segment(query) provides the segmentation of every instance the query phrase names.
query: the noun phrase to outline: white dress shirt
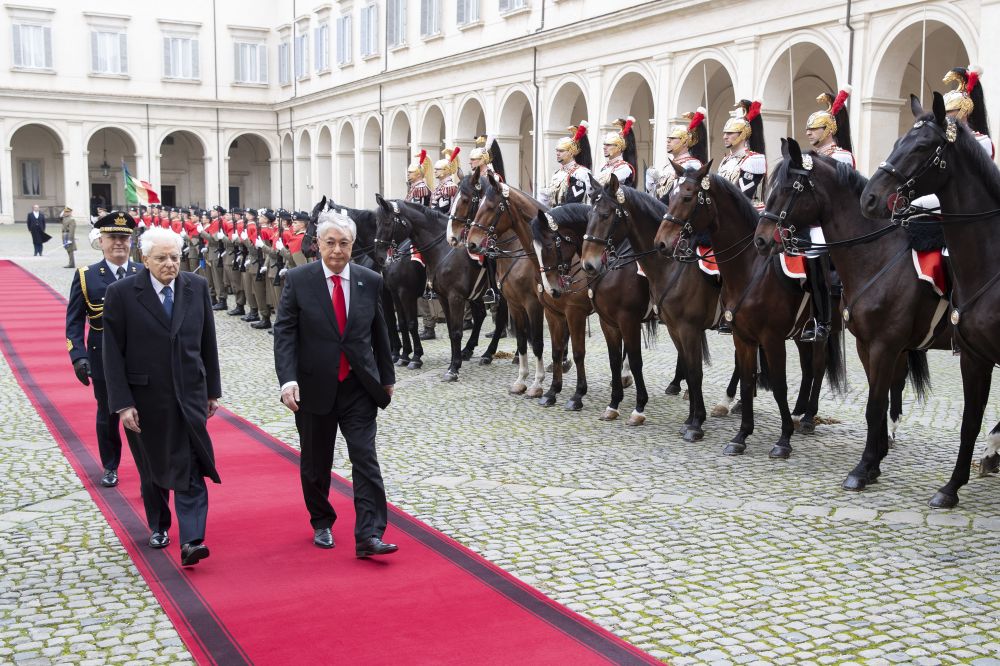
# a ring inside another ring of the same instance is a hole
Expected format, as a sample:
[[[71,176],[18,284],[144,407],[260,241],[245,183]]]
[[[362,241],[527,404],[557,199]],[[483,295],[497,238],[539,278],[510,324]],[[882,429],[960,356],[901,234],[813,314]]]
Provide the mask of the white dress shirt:
[[[150,273],[151,282],[162,305],[165,299],[165,298],[162,292],[166,287],[170,287],[175,301],[176,303],[176,293],[175,284],[176,280],[171,280],[169,284],[163,284]]]
[[[125,271],[125,277],[128,273],[127,265],[122,265],[120,266],[106,259],[105,258],[105,263],[110,270],[112,275],[117,279],[117,272],[120,267]]]

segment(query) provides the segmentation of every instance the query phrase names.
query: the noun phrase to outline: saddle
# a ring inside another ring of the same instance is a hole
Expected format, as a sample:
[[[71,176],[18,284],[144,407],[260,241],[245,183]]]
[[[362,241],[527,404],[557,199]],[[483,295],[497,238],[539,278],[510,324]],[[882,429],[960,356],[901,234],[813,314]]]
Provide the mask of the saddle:
[[[918,279],[928,282],[939,297],[944,297],[949,293],[951,288],[949,272],[945,259],[946,251],[943,232],[939,224],[921,224],[909,224],[905,228],[911,249],[913,263]]]

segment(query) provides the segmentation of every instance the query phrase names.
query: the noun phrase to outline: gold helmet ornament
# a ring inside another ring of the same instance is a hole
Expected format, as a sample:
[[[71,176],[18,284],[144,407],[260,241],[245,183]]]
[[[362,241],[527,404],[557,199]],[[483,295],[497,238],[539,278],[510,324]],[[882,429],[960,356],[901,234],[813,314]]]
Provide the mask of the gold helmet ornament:
[[[492,171],[504,179],[505,177],[502,154],[500,148],[496,140],[493,137],[479,136],[475,139],[476,146],[469,154],[470,163],[475,160],[480,160],[480,166],[492,165]]]
[[[411,176],[424,179],[428,187],[433,187],[433,175],[429,159],[428,159],[426,150],[421,150],[419,154],[415,156],[415,160],[408,168],[408,175]]]
[[[441,153],[445,156],[436,162],[434,166],[435,171],[441,171],[446,176],[456,174],[459,169],[458,155],[462,149],[458,146],[452,149],[444,149]]]
[[[821,93],[816,99],[820,105],[826,107],[811,114],[807,119],[806,128],[812,130],[823,130],[820,144],[832,135],[837,145],[848,150],[852,149],[850,140],[849,119],[846,107],[846,102],[853,89],[848,85],[838,92],[836,96],[828,92]]]
[[[591,150],[588,135],[589,123],[585,120],[581,120],[579,125],[569,127],[568,131],[572,133],[572,136],[564,136],[556,143],[556,149],[568,151],[574,158],[577,163],[589,169],[591,168],[592,164]]]
[[[960,120],[965,120],[971,129],[982,134],[989,135],[988,121],[986,116],[984,96],[980,79],[983,73],[982,67],[970,65],[966,67],[957,67],[952,69],[945,75],[943,82],[947,84],[954,83],[957,87],[944,95],[945,106],[946,112],[955,112]]]
[[[608,146],[616,146],[621,154],[626,150],[628,141],[627,137],[632,134],[632,128],[635,122],[634,117],[630,116],[624,119],[616,119],[613,124],[618,130],[614,130],[607,133],[603,140],[603,145]]]
[[[477,136],[475,139],[475,146],[470,153],[470,160],[481,160],[482,164],[488,164],[491,160],[491,154],[487,147],[488,143],[488,140],[486,136]],[[489,139],[489,144],[493,144],[493,141]]]
[[[761,116],[761,102],[744,99],[737,101],[734,110],[730,113],[730,117],[724,125],[723,133],[738,133],[740,142],[746,141],[753,152],[763,152],[763,128]]]

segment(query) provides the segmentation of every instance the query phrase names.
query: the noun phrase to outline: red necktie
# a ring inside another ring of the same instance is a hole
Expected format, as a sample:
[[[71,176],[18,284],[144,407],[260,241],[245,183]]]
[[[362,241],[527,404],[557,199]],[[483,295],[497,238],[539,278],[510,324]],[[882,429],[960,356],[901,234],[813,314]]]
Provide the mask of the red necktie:
[[[332,275],[331,279],[333,282],[332,302],[340,333],[343,334],[346,326],[347,314],[345,299],[341,283],[343,282],[340,275]],[[344,381],[349,373],[350,367],[345,353],[341,351],[338,375],[338,381]]]

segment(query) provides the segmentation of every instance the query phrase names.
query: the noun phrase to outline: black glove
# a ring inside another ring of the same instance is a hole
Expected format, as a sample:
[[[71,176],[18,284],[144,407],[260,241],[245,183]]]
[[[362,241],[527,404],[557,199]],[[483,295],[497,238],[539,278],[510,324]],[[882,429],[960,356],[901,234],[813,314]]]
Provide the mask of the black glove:
[[[85,386],[89,386],[90,384],[91,367],[88,359],[79,359],[73,363],[74,371],[78,380]]]

